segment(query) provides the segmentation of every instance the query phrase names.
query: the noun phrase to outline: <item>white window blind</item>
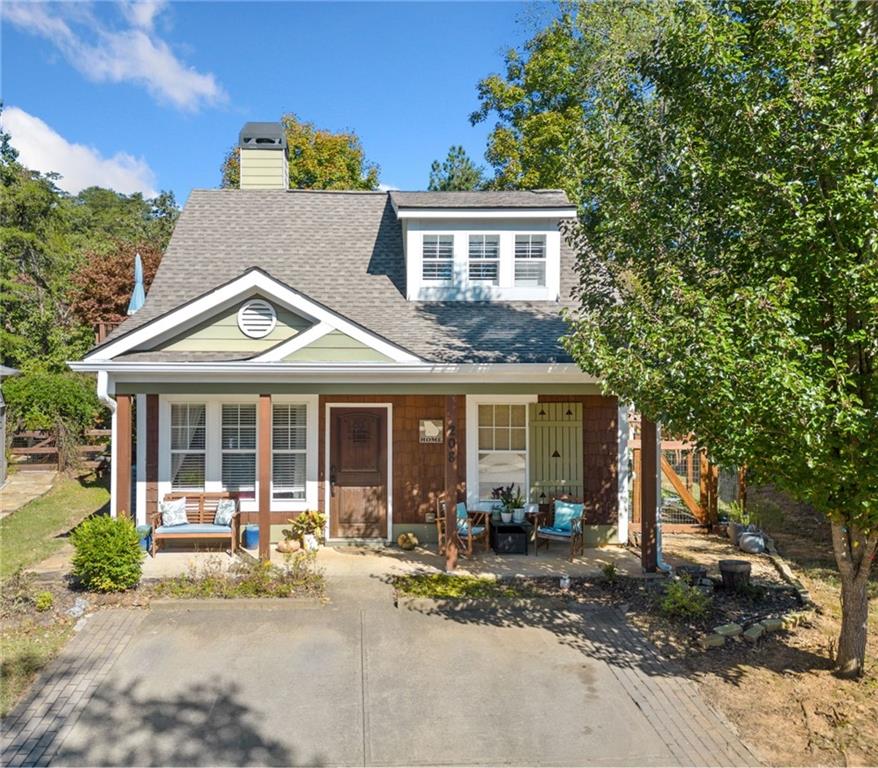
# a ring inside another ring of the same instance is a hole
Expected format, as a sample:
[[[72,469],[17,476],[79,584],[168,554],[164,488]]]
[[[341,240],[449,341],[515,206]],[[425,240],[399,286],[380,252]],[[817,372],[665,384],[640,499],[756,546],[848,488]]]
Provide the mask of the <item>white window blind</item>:
[[[241,498],[255,498],[256,478],[256,404],[223,404],[221,425],[222,479],[223,487],[227,490],[237,492]]]
[[[173,490],[203,490],[205,479],[205,432],[206,408],[204,404],[174,403],[171,407],[171,484]]]
[[[514,275],[515,285],[521,287],[544,287],[546,283],[546,235],[515,235],[515,266]]]
[[[468,264],[468,275],[470,281],[485,282],[496,286],[499,281],[499,235],[469,235]]]
[[[422,280],[451,282],[453,274],[453,235],[424,235],[422,249]]]
[[[479,404],[478,411],[478,486],[480,500],[490,500],[492,490],[500,486],[518,485],[524,497],[528,495],[526,484],[527,450],[527,406],[523,404]]]
[[[275,500],[300,500],[305,498],[306,447],[307,427],[306,406],[302,404],[274,404],[272,408],[272,495]]]

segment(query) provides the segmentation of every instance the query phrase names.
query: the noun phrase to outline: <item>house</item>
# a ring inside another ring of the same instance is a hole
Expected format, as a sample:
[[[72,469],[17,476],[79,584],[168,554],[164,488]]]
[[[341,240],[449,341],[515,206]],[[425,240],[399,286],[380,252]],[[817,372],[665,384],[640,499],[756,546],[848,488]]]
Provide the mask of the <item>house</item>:
[[[241,132],[241,189],[192,191],[143,306],[71,368],[97,374],[99,394],[113,406],[113,514],[129,514],[133,496],[135,519],[141,524],[170,491],[230,489],[238,493],[244,522],[259,523],[263,555],[291,515],[317,507],[326,513],[328,539],[392,539],[409,530],[428,542],[436,533],[428,519],[443,492],[473,504],[489,498],[493,487],[515,483],[533,504],[564,494],[584,500],[588,539],[595,543],[627,540],[628,505],[625,412],[614,398],[603,396],[595,380],[578,369],[558,340],[567,330],[561,315],[574,283],[573,256],[559,229],[576,211],[563,192],[552,190],[493,192],[385,192],[288,190],[286,147],[280,125],[251,122]],[[133,494],[129,468],[136,466]]]

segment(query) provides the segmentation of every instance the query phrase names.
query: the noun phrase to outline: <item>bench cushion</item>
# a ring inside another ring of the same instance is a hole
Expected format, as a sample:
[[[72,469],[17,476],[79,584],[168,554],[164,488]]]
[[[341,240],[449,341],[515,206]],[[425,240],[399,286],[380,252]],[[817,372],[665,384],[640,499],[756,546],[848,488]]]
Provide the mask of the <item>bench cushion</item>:
[[[186,497],[182,497],[178,499],[166,501],[162,501],[159,506],[162,520],[162,527],[177,527],[188,523],[186,508]]]
[[[570,530],[574,521],[581,519],[584,511],[584,505],[580,503],[574,503],[558,500],[556,500],[554,506],[553,527],[557,529]]]
[[[158,535],[167,534],[171,535],[182,534],[212,534],[218,536],[225,536],[231,534],[231,526],[218,525],[212,524],[187,524],[170,526],[160,526],[154,531]]]

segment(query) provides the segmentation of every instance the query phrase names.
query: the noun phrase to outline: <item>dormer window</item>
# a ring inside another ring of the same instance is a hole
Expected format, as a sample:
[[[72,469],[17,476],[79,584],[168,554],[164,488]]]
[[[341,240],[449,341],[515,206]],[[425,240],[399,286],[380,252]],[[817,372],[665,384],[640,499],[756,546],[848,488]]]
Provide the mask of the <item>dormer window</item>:
[[[468,264],[468,276],[470,281],[498,285],[499,281],[500,241],[499,235],[479,235],[469,235]]]
[[[433,235],[423,235],[422,268],[422,277],[423,281],[444,282],[451,282],[453,274],[453,246],[454,240],[453,235]]]
[[[546,236],[542,234],[515,235],[515,247],[514,256],[515,262],[514,275],[515,287],[542,287],[546,285]]]

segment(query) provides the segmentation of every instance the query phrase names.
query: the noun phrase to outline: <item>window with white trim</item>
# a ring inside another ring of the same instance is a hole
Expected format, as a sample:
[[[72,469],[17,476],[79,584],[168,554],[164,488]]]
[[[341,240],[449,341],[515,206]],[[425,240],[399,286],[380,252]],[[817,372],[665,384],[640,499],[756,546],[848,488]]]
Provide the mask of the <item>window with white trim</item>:
[[[468,258],[468,276],[470,281],[479,282],[495,285],[499,285],[499,270],[500,248],[499,235],[490,235],[480,234],[469,236]]]
[[[514,279],[516,287],[544,287],[546,283],[546,236],[542,234],[515,235],[515,256]]]
[[[493,489],[512,484],[519,486],[523,496],[527,497],[527,404],[501,404],[478,404],[478,491],[480,500],[489,500]]]
[[[305,404],[282,403],[272,405],[272,498],[276,500],[305,500],[307,417],[307,409]]]
[[[255,498],[256,480],[256,404],[223,404],[221,410],[221,442],[222,464],[222,482],[224,489],[236,492],[242,500]]]
[[[206,408],[205,404],[189,403],[172,403],[170,425],[171,433],[170,448],[171,460],[171,490],[192,490],[203,491],[205,482],[205,436]]]
[[[422,248],[422,280],[429,281],[451,282],[453,275],[453,235],[440,235],[436,234],[430,235],[424,234]]]

